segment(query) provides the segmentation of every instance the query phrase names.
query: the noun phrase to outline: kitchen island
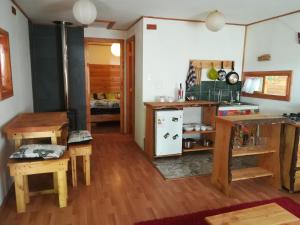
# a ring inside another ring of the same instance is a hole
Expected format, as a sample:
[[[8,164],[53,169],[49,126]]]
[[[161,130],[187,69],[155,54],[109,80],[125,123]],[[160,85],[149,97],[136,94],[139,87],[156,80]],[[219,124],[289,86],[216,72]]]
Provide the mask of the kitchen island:
[[[245,115],[221,117],[216,117],[216,140],[213,163],[212,183],[219,189],[226,194],[229,195],[231,191],[231,183],[235,181],[263,177],[270,183],[277,188],[281,188],[280,163],[280,150],[282,142],[281,136],[283,125],[288,122],[288,119],[280,116],[257,114],[250,115]],[[234,157],[238,157],[251,156],[257,156],[257,166],[239,169],[233,169],[232,161]]]

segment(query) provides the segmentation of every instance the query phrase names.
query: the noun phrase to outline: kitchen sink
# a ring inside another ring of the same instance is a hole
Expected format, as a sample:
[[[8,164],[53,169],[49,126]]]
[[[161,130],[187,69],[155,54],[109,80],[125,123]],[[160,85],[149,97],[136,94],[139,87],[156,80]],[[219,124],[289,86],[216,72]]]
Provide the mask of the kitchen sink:
[[[222,102],[218,104],[223,107],[226,106],[241,106],[250,105],[254,105],[256,104],[241,102]]]

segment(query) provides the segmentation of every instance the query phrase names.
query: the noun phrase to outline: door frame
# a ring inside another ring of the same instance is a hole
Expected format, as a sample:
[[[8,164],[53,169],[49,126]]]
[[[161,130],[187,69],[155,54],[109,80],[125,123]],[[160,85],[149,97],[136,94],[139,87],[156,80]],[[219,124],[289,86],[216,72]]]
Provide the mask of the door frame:
[[[135,134],[135,37],[134,35],[132,36],[126,40],[126,128],[125,130],[126,134],[131,134],[134,138]],[[132,66],[131,71],[132,73],[130,74],[129,56],[128,52],[129,50],[128,46],[132,43],[133,43],[132,57]],[[132,99],[130,99],[130,80],[132,83]],[[132,129],[130,133],[129,127],[131,122]],[[128,113],[131,112],[132,116]],[[132,107],[130,111],[130,107],[130,106]],[[129,104],[131,101],[131,105]]]
[[[87,60],[87,48],[88,44],[93,43],[97,44],[106,43],[119,43],[121,52],[120,57],[120,133],[125,133],[125,112],[124,101],[125,97],[124,78],[124,61],[125,63],[124,56],[125,51],[124,44],[124,40],[122,39],[117,39],[97,38],[84,38],[84,42],[85,64],[85,85],[86,89],[85,94],[86,92],[86,126],[89,131],[91,131],[91,123],[90,102],[90,75]]]

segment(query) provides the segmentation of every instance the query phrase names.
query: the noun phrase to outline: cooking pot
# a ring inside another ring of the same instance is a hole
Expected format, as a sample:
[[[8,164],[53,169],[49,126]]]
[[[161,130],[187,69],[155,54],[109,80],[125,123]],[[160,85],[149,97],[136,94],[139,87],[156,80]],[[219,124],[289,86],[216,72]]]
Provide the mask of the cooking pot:
[[[232,62],[232,69],[226,76],[226,82],[231,85],[232,85],[236,84],[239,80],[239,76],[238,73],[234,71],[234,62]]]
[[[210,147],[212,145],[212,141],[208,139],[203,139],[202,141],[202,145],[205,147]]]
[[[227,74],[225,70],[224,71],[223,62],[222,60],[221,64],[221,68],[218,72],[218,80],[223,81],[227,80],[226,79],[226,74]]]
[[[191,149],[193,146],[195,142],[195,140],[191,138],[186,138],[184,139],[183,140],[183,148],[186,149]]]

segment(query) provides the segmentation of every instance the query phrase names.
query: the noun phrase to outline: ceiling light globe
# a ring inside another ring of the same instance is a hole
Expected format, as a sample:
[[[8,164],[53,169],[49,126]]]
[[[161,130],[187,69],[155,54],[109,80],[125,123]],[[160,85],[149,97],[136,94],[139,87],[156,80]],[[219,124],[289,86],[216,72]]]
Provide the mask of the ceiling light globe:
[[[216,32],[220,30],[224,27],[225,23],[225,19],[224,14],[218,11],[214,11],[214,12],[209,13],[208,17],[207,15],[206,23],[205,23],[207,28],[211,31]]]
[[[120,44],[118,43],[113,43],[111,46],[111,51],[114,56],[120,57]]]
[[[96,7],[91,1],[87,0],[79,0],[74,4],[73,9],[73,14],[76,20],[82,24],[86,25],[90,24],[94,22],[97,16],[97,11]]]

